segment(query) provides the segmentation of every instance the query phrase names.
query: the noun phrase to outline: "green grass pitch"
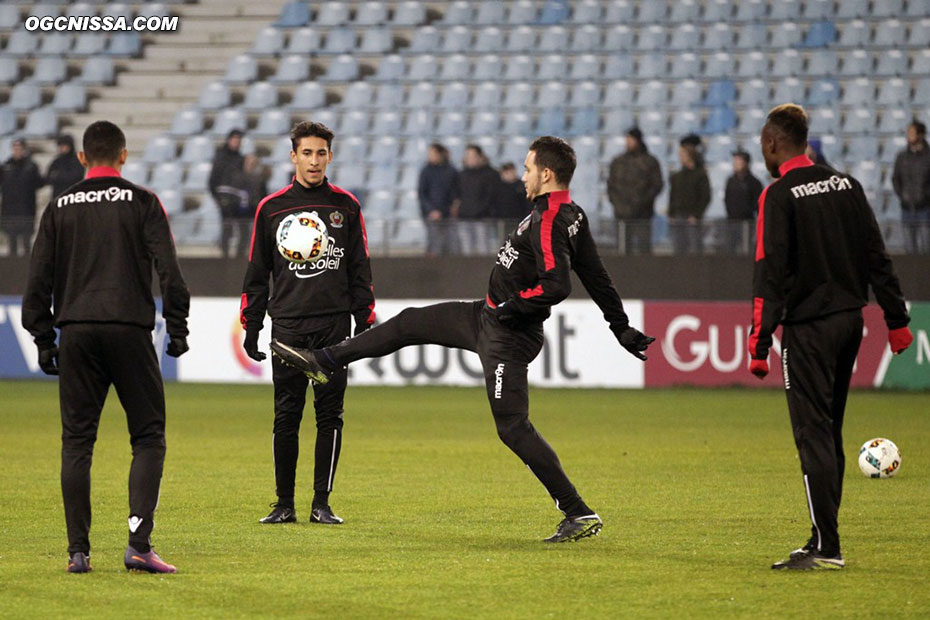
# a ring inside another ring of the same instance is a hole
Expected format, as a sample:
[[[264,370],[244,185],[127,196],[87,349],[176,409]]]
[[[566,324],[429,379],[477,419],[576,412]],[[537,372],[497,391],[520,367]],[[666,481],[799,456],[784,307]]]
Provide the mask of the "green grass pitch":
[[[556,449],[579,490],[606,522],[601,536],[562,546],[542,544],[561,517],[536,479],[497,439],[482,390],[442,388],[350,388],[347,399],[345,441],[332,504],[347,524],[331,527],[308,524],[314,429],[311,414],[305,419],[298,479],[298,525],[264,526],[257,523],[274,497],[271,455],[272,395],[271,386],[168,385],[168,455],[153,543],[180,573],[165,577],[125,573],[121,563],[126,537],[129,448],[124,416],[113,391],[103,415],[93,470],[92,575],[66,575],[66,544],[58,478],[60,434],[56,383],[2,382],[0,386],[0,616],[5,618],[74,616],[417,618],[821,617],[888,616],[922,618],[930,616],[930,527],[930,414],[927,394],[853,393],[846,419],[847,478],[840,522],[848,568],[843,572],[788,574],[771,571],[768,565],[805,541],[810,526],[783,394],[776,391],[720,390],[532,390],[531,419]],[[903,450],[903,468],[894,480],[868,480],[861,475],[855,462],[860,443],[874,436],[890,436]]]

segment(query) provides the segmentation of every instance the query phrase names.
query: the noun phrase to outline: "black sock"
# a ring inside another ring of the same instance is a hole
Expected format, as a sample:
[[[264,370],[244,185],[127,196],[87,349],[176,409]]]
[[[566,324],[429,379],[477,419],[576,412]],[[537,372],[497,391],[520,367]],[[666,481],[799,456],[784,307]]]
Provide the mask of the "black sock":
[[[281,508],[285,508],[294,509],[294,500],[293,496],[279,496],[277,502],[276,507]]]
[[[328,347],[314,350],[313,353],[319,363],[328,371],[334,371],[340,367]]]
[[[313,498],[312,503],[312,508],[322,508],[328,506],[328,500],[330,493],[323,491],[316,491]]]
[[[589,507],[579,498],[577,501],[563,508],[564,513],[567,518],[574,518],[596,514],[594,510]]]

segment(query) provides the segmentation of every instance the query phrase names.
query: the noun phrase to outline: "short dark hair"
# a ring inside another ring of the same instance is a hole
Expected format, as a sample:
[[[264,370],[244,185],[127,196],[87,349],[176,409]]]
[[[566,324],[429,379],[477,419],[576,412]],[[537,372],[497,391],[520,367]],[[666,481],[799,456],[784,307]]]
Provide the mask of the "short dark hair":
[[[535,153],[535,159],[538,169],[547,168],[553,172],[556,182],[562,185],[568,185],[572,179],[576,164],[576,157],[573,148],[563,139],[551,136],[545,136],[535,139],[528,149]]]
[[[744,150],[740,149],[732,152],[732,156],[740,158],[747,164],[749,164],[751,160],[750,154]]]
[[[331,150],[332,142],[335,137],[333,131],[323,124],[318,122],[304,121],[295,125],[291,132],[292,149],[296,152],[301,139],[308,137],[318,137],[324,139],[327,143],[327,148]]]
[[[119,158],[121,153],[126,147],[126,139],[122,130],[115,124],[108,121],[102,120],[95,122],[88,126],[83,135],[82,148],[87,161],[93,163],[99,163],[116,162]]]
[[[465,150],[474,150],[478,155],[483,157],[484,153],[483,148],[479,145],[475,143],[470,143],[466,145]]]
[[[516,170],[516,167],[514,163],[510,162],[506,162],[501,165],[500,169],[501,171],[512,170]]]
[[[914,128],[918,135],[926,136],[927,132],[926,125],[922,122],[918,121],[915,117],[910,124]]]
[[[803,108],[799,104],[787,103],[772,108],[767,117],[766,124],[778,131],[793,145],[799,147],[803,146],[807,143],[809,128],[809,119]]]

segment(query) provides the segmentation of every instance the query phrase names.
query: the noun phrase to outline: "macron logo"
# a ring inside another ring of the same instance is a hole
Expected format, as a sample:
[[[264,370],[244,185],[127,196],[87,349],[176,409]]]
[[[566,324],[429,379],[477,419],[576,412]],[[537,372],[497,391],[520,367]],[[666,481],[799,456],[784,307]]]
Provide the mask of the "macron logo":
[[[57,201],[57,208],[73,204],[91,203],[107,201],[109,202],[124,201],[130,201],[133,197],[133,191],[130,189],[122,189],[118,187],[111,187],[104,190],[92,190],[75,192],[63,195]]]
[[[494,399],[501,399],[502,395],[503,383],[503,377],[505,365],[503,363],[499,363],[496,368],[494,372],[495,376]]]
[[[832,175],[829,180],[808,183],[791,187],[791,191],[794,197],[797,198],[827,193],[833,191],[852,189],[851,181],[847,178],[842,178],[836,175]]]
[[[132,533],[135,533],[141,524],[143,519],[137,516],[133,515],[134,516],[129,517],[129,528]]]

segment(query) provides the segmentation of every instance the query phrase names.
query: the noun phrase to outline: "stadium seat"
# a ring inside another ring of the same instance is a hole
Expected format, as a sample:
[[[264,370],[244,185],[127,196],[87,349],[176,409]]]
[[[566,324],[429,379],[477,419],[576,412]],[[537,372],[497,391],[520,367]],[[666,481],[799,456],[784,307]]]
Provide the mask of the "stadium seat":
[[[532,119],[529,115],[522,111],[517,110],[509,112],[504,115],[502,132],[504,135],[519,136],[525,136],[530,134],[533,128]]]
[[[478,31],[475,38],[474,50],[480,53],[485,54],[489,52],[499,51],[510,47],[505,45],[505,37],[501,29],[495,26],[488,26]],[[515,39],[515,31],[510,31],[509,38],[517,48],[512,51],[526,51],[533,46],[522,44]],[[533,34],[531,30],[528,35],[532,38]]]
[[[111,35],[106,51],[108,55],[120,57],[137,57],[141,54],[142,44],[141,35],[137,32],[119,32]]]
[[[465,134],[466,126],[466,117],[461,113],[447,110],[439,113],[436,131],[439,136],[460,136]]]
[[[535,6],[533,0],[516,0],[509,3],[509,9],[507,13],[507,23],[514,25],[529,24],[537,22],[537,15]],[[539,24],[553,24],[558,23],[562,20],[541,22],[540,20]],[[564,8],[564,17],[567,17],[568,13],[567,7]],[[553,0],[557,3],[561,3],[564,0]]]
[[[433,106],[436,102],[437,97],[435,84],[428,82],[422,82],[415,85],[410,91],[406,107],[413,109],[419,109]]]
[[[364,161],[369,154],[368,143],[364,138],[357,136],[349,136],[343,140],[339,140],[334,146],[338,154],[340,161],[353,163]],[[289,137],[283,137],[280,142],[281,145],[280,150],[283,156],[278,160],[286,162],[289,158],[289,153],[291,149],[291,145]],[[395,116],[400,116],[399,114],[391,113]]]
[[[505,80],[512,81],[526,80],[535,78],[534,65],[532,58],[527,55],[516,55],[509,58],[506,62],[506,66],[503,73]]]
[[[874,135],[862,135],[850,137],[847,143],[845,161],[877,160],[879,151],[878,147],[879,145]]]
[[[534,90],[529,83],[522,82],[510,85],[505,92],[504,102],[503,106],[507,108],[524,108],[534,103]]]
[[[320,34],[316,29],[306,27],[302,27],[290,33],[286,47],[283,51],[279,49],[279,53],[285,53],[289,55],[305,55],[318,53],[322,46]]]
[[[419,82],[433,80],[438,76],[438,63],[435,56],[427,54],[414,57],[411,62],[406,75],[407,80]]]
[[[495,25],[505,23],[505,13],[506,3],[495,0],[484,0],[477,3],[477,9],[474,22],[480,25]]]
[[[606,31],[604,45],[605,49],[610,50],[612,53],[616,51],[627,51],[634,48],[634,34],[632,29],[625,24],[619,24],[612,27]]]
[[[635,120],[630,107],[621,107],[623,108],[603,109],[601,115],[601,131],[603,135],[612,136],[610,135],[623,136],[627,130],[635,124]]]
[[[873,72],[873,62],[871,53],[865,50],[856,49],[843,55],[843,62],[838,73],[843,76],[870,76]]]
[[[879,2],[873,2],[872,6],[871,15],[873,17],[883,17],[890,18],[899,16],[904,13],[904,0],[882,0]]]
[[[930,49],[925,49],[915,52],[911,69],[912,73],[918,76],[925,76],[930,75]]]
[[[776,21],[772,29],[770,39],[770,45],[775,48],[789,48],[798,45],[801,41],[801,32],[799,26],[793,21]],[[781,6],[780,2],[772,6]]]
[[[429,53],[439,48],[440,42],[440,32],[435,26],[425,26],[415,29],[407,51],[418,53]],[[478,50],[486,51],[479,45]]]
[[[878,22],[875,28],[873,39],[873,45],[877,46],[898,48],[904,45],[907,40],[907,33],[904,23],[897,19],[892,19]]]
[[[664,106],[668,98],[668,86],[664,82],[657,80],[652,80],[641,85],[637,93],[636,104],[638,107],[649,108],[654,108]]]
[[[766,109],[756,108],[750,108],[740,112],[735,130],[736,134],[751,135],[758,135],[764,125],[767,113]]]
[[[700,4],[695,0],[680,0],[672,2],[669,10],[668,21],[673,24],[695,23],[699,20],[700,10]]]
[[[930,18],[925,18],[918,21],[911,22],[908,37],[908,45],[915,48],[927,48],[930,44]]]
[[[403,78],[405,67],[404,62],[400,55],[392,54],[382,58],[374,75],[371,79],[375,81],[386,82],[392,82]]]
[[[795,23],[802,14],[802,0],[780,0],[770,4],[770,11],[767,19],[776,22]]]
[[[323,26],[330,27],[343,26],[349,22],[350,14],[348,5],[344,2],[329,0],[325,4],[325,9],[317,12],[315,23]]]
[[[601,4],[599,0],[577,0],[570,3],[572,12],[571,17],[571,21],[576,24],[597,24],[601,23]]]
[[[245,131],[248,125],[246,115],[241,109],[235,108],[228,108],[217,112],[211,131],[212,136],[225,138],[229,132],[235,129],[241,131]]]
[[[224,78],[224,82],[236,84],[243,84],[251,82],[257,79],[258,73],[258,68],[256,60],[247,54],[242,54],[233,58],[227,67],[227,71]]]
[[[445,81],[469,79],[471,71],[471,61],[465,55],[456,54],[445,59],[441,65],[439,79]]]
[[[634,16],[634,6],[631,0],[607,0],[604,16],[604,23],[609,24],[624,24],[630,22]]]
[[[95,32],[82,32],[76,35],[74,46],[71,51],[71,55],[76,56],[93,56],[105,53],[112,55],[106,49],[106,35]]]
[[[206,136],[201,135],[188,138],[182,147],[181,162],[188,164],[200,162],[208,162],[212,161],[215,151],[213,140]],[[290,145],[289,138],[286,138]]]
[[[277,106],[278,94],[276,87],[267,82],[255,82],[248,87],[242,107],[245,111],[258,111]]]
[[[387,22],[388,10],[386,3],[377,0],[365,2],[356,9],[354,24],[361,26],[378,26]]]
[[[204,121],[201,109],[194,107],[178,110],[175,114],[169,134],[173,136],[182,137],[191,136],[203,132]]]
[[[39,37],[32,33],[20,30],[17,30],[12,33],[6,43],[6,45],[3,49],[4,56],[16,56],[20,57],[33,55],[36,51],[38,47]]]
[[[630,82],[623,80],[616,80],[606,85],[605,88],[603,106],[608,107],[621,108],[631,106],[634,100],[634,89]]]
[[[332,108],[324,108],[319,110],[313,111],[313,121],[321,123],[332,129],[337,135],[342,133],[341,128],[341,116],[340,111]]]
[[[474,115],[471,121],[468,129],[470,135],[477,136],[489,136],[498,134],[500,117],[496,113],[490,112],[481,112]]]
[[[6,105],[0,105],[0,136],[11,134],[16,130],[17,126],[16,114]],[[6,161],[5,157],[0,159],[0,161]]]
[[[87,59],[84,63],[81,74],[77,79],[82,83],[86,85],[101,85],[112,84],[115,79],[115,72],[113,62],[111,58],[103,56],[96,56]]]
[[[701,102],[702,92],[702,85],[695,80],[689,79],[685,79],[673,83],[671,87],[671,97],[669,101],[670,105],[681,108],[697,104]]]
[[[158,192],[158,197],[165,212],[169,217],[183,212],[183,197],[182,192],[177,189],[170,188],[166,188]],[[172,227],[176,229],[177,226]]]
[[[893,164],[898,154],[904,150],[907,146],[906,138],[901,135],[891,135],[884,137],[881,141],[881,146],[880,161],[885,164]]]
[[[703,49],[712,51],[715,50],[725,50],[730,48],[733,43],[733,29],[729,24],[723,23],[717,23],[707,28],[704,36]]]
[[[773,101],[780,102],[802,101],[805,100],[805,88],[803,83],[798,78],[790,77],[775,82],[773,93]]]
[[[546,0],[540,12],[537,22],[542,25],[550,25],[562,23],[568,19],[570,15],[570,8],[568,0]]]
[[[632,55],[625,53],[614,53],[607,56],[604,66],[603,80],[613,80],[629,78],[633,77],[635,73],[635,60]]]
[[[202,89],[198,102],[198,107],[205,110],[215,110],[229,106],[231,101],[231,94],[227,85],[222,82],[212,82]]]
[[[669,56],[668,63],[670,70],[669,76],[674,79],[690,79],[700,76],[701,62],[700,57],[690,51],[682,54]]]
[[[326,93],[324,87],[315,82],[303,82],[297,86],[294,92],[292,100],[286,107],[291,110],[313,110],[325,106],[326,102]]]
[[[911,100],[910,84],[901,78],[892,78],[882,83],[878,90],[877,104],[885,106],[899,106],[908,102]]]
[[[886,108],[881,111],[878,127],[879,134],[890,134],[901,135],[906,129],[907,125],[911,122],[913,117],[909,109],[892,109]]]
[[[7,30],[11,30],[23,22],[20,14],[20,6],[13,4],[0,4],[0,29]]]
[[[39,59],[36,63],[32,79],[35,82],[42,85],[51,85],[59,83],[65,80],[67,75],[67,64],[64,58],[54,57],[44,57]]]
[[[700,39],[700,32],[696,26],[692,23],[685,22],[680,24],[672,30],[668,46],[669,49],[675,51],[686,51],[691,50],[697,47]],[[676,3],[676,7],[682,3]]]
[[[768,85],[764,80],[756,78],[740,84],[737,102],[739,106],[750,107],[754,107],[766,105],[771,102]]]
[[[157,192],[168,189],[180,189],[182,184],[184,168],[179,164],[173,161],[164,161],[154,166],[151,178],[149,182],[152,188]]]
[[[638,23],[653,23],[664,22],[667,10],[665,1],[660,0],[652,0],[654,1],[640,2],[636,20]]]
[[[564,106],[567,102],[568,94],[568,90],[564,82],[552,81],[542,84],[539,88],[539,93],[536,100],[536,104],[540,107],[544,108],[551,107],[559,107]]]
[[[165,135],[158,135],[149,140],[144,149],[142,157],[142,161],[149,164],[154,164],[174,160],[176,153],[176,146],[174,140]]]
[[[358,61],[355,56],[348,54],[343,54],[332,59],[326,73],[318,78],[320,81],[333,82],[348,82],[358,79],[360,69]]]
[[[593,135],[585,135],[576,139],[573,144],[579,164],[578,168],[593,166],[598,165],[600,146],[598,138]]]
[[[670,135],[681,136],[701,131],[702,124],[700,113],[690,109],[669,109],[670,124],[668,132]]]
[[[562,80],[564,81],[569,72],[569,68],[565,54],[551,54],[544,57],[540,58],[536,71],[535,78],[539,80]]]
[[[594,52],[601,49],[601,30],[596,26],[589,24],[573,29],[571,33],[571,41],[570,48],[574,53],[587,52]]]
[[[738,22],[755,22],[764,19],[766,14],[766,7],[765,0],[741,0],[736,3],[736,11],[735,20]],[[718,16],[714,21],[725,21],[728,16],[724,17]],[[705,10],[705,19],[707,19],[707,15]]]
[[[271,108],[263,111],[259,116],[258,122],[255,128],[251,133],[256,137],[261,138],[273,138],[289,132],[291,128],[291,121],[289,113],[277,108]]]
[[[801,44],[801,47],[814,48],[829,47],[836,39],[836,27],[832,21],[824,20],[812,23],[809,27]]]
[[[473,14],[471,4],[466,0],[457,0],[450,5],[444,13],[442,22],[446,25],[464,25],[472,22],[473,18]],[[417,2],[418,5],[422,5],[422,2]]]
[[[66,56],[70,52],[73,41],[72,37],[70,33],[50,33],[43,36],[41,43],[36,53],[39,56],[50,56],[61,57]],[[58,59],[64,60],[63,57]]]
[[[638,125],[646,136],[659,135],[664,135],[667,131],[667,117],[664,113],[653,110],[649,110],[640,114],[638,118]]]
[[[834,80],[830,79],[821,79],[812,83],[806,100],[808,105],[813,106],[824,106],[831,105],[838,102],[839,98],[840,90],[839,84]]]
[[[148,166],[143,162],[130,160],[125,163],[121,170],[121,176],[125,179],[133,183],[144,186],[148,186]]]
[[[908,73],[908,57],[906,53],[896,49],[886,50],[878,54],[874,73],[878,76],[899,76]]]
[[[285,37],[283,31],[272,27],[266,27],[257,34],[252,47],[249,53],[253,56],[274,56],[280,53],[284,49]]]
[[[752,23],[740,26],[736,33],[735,47],[740,50],[755,50],[763,48],[767,46],[768,38],[768,29],[764,23]],[[739,6],[744,6],[741,2]]]
[[[762,52],[757,51],[740,55],[737,76],[744,78],[751,78],[768,74],[768,56]]]
[[[701,133],[708,134],[717,134],[729,132],[737,125],[737,117],[733,110],[728,106],[718,106],[711,109],[709,114],[702,127]]]
[[[188,192],[196,192],[205,191],[208,187],[209,177],[212,170],[212,164],[208,162],[197,162],[187,168],[187,172],[184,178],[182,189]]]
[[[585,54],[573,57],[570,70],[568,75],[570,80],[574,81],[578,81],[600,79],[601,75],[601,66],[599,57],[593,54]]]
[[[489,81],[490,82],[484,82],[475,87],[473,95],[472,107],[479,110],[493,109],[500,105],[502,97],[501,87],[498,83]]]
[[[646,52],[661,50],[666,48],[666,31],[664,27],[659,25],[653,25],[640,29],[637,41],[637,49]],[[656,5],[663,4],[658,2],[649,2],[644,6]]]
[[[311,16],[310,7],[307,2],[297,1],[291,1],[282,8],[279,18],[274,24],[278,28],[296,28],[306,25],[310,20]]]
[[[377,189],[371,192],[365,204],[365,210],[369,215],[373,213],[380,216],[372,219],[390,219],[396,208],[396,199],[395,192],[388,189]],[[385,185],[379,184],[370,179],[368,184],[372,187],[385,187]],[[394,184],[386,186],[390,187]]]
[[[575,109],[571,117],[568,130],[571,136],[594,134],[598,132],[600,124],[600,116],[594,105]],[[577,143],[575,146],[577,151]]]
[[[424,137],[432,136],[434,128],[434,121],[433,116],[430,112],[422,111],[416,111],[408,112],[404,119],[402,131],[405,135],[421,138]]]
[[[285,187],[290,184],[294,176],[294,167],[292,163],[288,161],[287,163],[282,163],[273,167],[268,182],[268,190],[276,190]],[[359,167],[353,166],[343,166],[342,170],[355,170]]]
[[[835,110],[831,107],[826,107],[822,108],[810,108],[807,110],[810,121],[810,129],[812,133],[827,134],[837,134],[839,130],[839,119]]]
[[[811,52],[808,58],[806,73],[809,76],[819,76],[832,78],[838,73],[839,63],[839,59],[836,51],[825,49],[819,49]]]
[[[439,106],[445,108],[457,109],[464,108],[467,104],[469,96],[469,91],[465,84],[460,82],[446,84],[442,89],[439,101]]]
[[[538,135],[564,135],[566,128],[566,116],[563,108],[543,108],[537,118],[535,126],[535,130]]]
[[[869,14],[869,0],[843,0],[836,4],[836,9],[835,16],[838,20],[855,19],[865,17]]]
[[[563,54],[569,37],[567,30],[561,26],[549,26],[541,31],[537,43],[537,51],[553,53],[557,52]]]
[[[356,34],[354,29],[343,27],[338,27],[327,30],[322,51],[329,54],[347,54],[356,50]]]
[[[843,24],[839,32],[838,46],[857,49],[868,45],[871,34],[866,22],[860,19],[857,19]],[[846,0],[838,4],[841,6],[846,5]]]
[[[473,68],[473,73],[470,77],[474,80],[481,81],[492,81],[500,79],[502,68],[505,64],[500,57],[494,54],[486,54],[476,58]]]
[[[666,77],[667,71],[666,57],[662,54],[652,53],[642,55],[637,57],[637,77],[642,79],[653,80]]]
[[[928,73],[922,73],[923,77],[916,80],[914,90],[913,96],[911,100],[914,103],[930,101],[930,77],[927,77]]]
[[[31,109],[36,108],[41,104],[42,98],[41,88],[35,81],[27,80],[16,84],[12,89],[7,103],[11,109],[18,112],[22,112]]]
[[[0,84],[9,85],[16,83],[19,79],[20,70],[18,61],[14,58],[0,56]]]
[[[727,78],[733,74],[735,61],[734,56],[727,52],[718,52],[706,58],[703,77],[709,79],[722,79]]]
[[[803,58],[797,50],[791,49],[786,49],[774,55],[770,72],[772,77],[780,78],[800,75],[803,71]]]
[[[710,163],[720,163],[724,162],[729,164],[731,160],[732,154],[736,149],[736,145],[731,136],[726,135],[710,136],[707,141],[707,146],[705,154],[706,161]]]
[[[570,96],[569,106],[576,107],[599,106],[601,102],[601,95],[600,88],[597,82],[591,81],[585,81],[577,84],[570,89],[569,98]]]
[[[374,86],[368,82],[360,81],[356,81],[348,85],[343,94],[341,105],[348,109],[354,109],[367,108],[371,105],[374,98]]]
[[[713,106],[726,105],[732,102],[736,97],[736,88],[734,82],[728,79],[714,81],[709,85],[705,96],[701,104],[707,106]]]
[[[369,125],[369,116],[367,112],[363,110],[349,110],[344,113],[340,127],[340,132],[350,135],[363,135],[368,133]]]
[[[391,23],[396,26],[417,26],[423,23],[426,19],[426,9],[422,2],[414,0],[409,0],[396,6],[391,19]]]

